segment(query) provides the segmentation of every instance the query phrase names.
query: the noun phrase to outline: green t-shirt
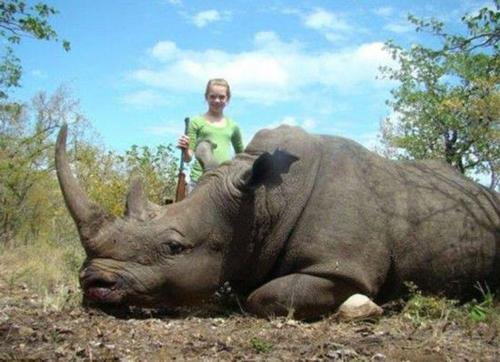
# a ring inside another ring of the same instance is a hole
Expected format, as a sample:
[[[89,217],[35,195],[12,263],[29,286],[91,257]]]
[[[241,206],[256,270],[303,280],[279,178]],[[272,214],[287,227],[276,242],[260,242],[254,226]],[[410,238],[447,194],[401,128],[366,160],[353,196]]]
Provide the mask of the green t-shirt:
[[[188,130],[188,135],[190,140],[189,144],[189,148],[194,152],[197,145],[201,140],[208,140],[217,145],[217,146],[214,150],[214,158],[220,163],[229,160],[231,157],[231,145],[236,154],[243,151],[243,144],[240,130],[237,124],[232,119],[225,117],[226,123],[224,127],[216,127],[209,122],[201,115],[190,118],[190,122]],[[196,182],[202,174],[203,170],[199,162],[196,159],[191,169],[190,179]]]

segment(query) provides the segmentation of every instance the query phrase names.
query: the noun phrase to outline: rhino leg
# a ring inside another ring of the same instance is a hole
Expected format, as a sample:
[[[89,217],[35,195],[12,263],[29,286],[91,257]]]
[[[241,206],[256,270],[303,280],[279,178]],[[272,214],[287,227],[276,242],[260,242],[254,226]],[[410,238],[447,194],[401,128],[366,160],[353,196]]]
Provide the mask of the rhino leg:
[[[246,304],[248,311],[261,317],[282,316],[287,316],[299,319],[309,319],[318,318],[325,314],[330,313],[350,296],[358,292],[355,288],[342,281],[333,281],[320,277],[304,274],[293,274],[274,279],[260,287],[251,293],[247,299]]]

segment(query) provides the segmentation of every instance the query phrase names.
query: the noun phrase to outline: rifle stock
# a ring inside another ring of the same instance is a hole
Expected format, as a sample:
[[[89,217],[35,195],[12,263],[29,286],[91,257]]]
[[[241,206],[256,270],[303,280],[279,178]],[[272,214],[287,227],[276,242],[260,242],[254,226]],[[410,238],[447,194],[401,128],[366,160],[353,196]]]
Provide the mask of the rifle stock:
[[[176,191],[175,202],[178,202],[182,200],[186,197],[187,189],[186,176],[184,172],[184,154],[185,150],[183,148],[181,151],[180,164]],[[184,120],[185,124],[185,129],[184,134],[186,135],[188,132],[189,123],[189,119],[187,116]]]
[[[185,198],[187,185],[185,178],[185,173],[181,171],[178,176],[178,180],[176,192],[175,201],[176,202],[182,201]]]

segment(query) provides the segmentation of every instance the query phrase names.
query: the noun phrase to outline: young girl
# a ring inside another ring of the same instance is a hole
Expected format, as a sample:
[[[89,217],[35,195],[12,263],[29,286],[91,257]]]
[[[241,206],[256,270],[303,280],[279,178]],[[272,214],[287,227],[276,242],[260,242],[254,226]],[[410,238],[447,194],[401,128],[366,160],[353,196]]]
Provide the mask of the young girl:
[[[243,144],[240,130],[237,124],[231,119],[224,115],[224,109],[229,102],[231,95],[229,84],[223,79],[210,79],[207,84],[205,94],[205,99],[208,104],[208,111],[202,115],[191,117],[187,135],[182,135],[178,141],[178,147],[184,150],[183,155],[185,162],[190,162],[194,154],[195,148],[200,140],[208,140],[215,144],[214,157],[219,163],[230,159],[231,155],[231,145],[236,154],[243,151]],[[196,161],[191,170],[189,187],[188,188],[189,192],[193,189],[203,172],[201,165]]]

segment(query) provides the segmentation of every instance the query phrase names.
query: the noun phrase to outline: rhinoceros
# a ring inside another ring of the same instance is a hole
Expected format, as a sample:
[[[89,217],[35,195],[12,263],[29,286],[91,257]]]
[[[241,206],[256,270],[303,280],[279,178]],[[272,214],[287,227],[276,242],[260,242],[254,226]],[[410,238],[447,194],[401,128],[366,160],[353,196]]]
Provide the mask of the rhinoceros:
[[[397,295],[406,281],[411,281],[424,291],[465,291],[477,281],[485,281],[492,287],[500,282],[500,213],[498,194],[470,181],[443,163],[436,161],[391,161],[371,152],[355,142],[341,137],[309,134],[300,128],[287,126],[259,131],[241,154],[205,173],[192,193],[184,201],[164,206],[155,205],[146,199],[139,178],[134,178],[127,198],[125,217],[113,217],[88,198],[71,173],[65,151],[67,127],[63,125],[56,144],[57,175],[67,207],[76,224],[87,258],[80,272],[80,282],[86,298],[98,304],[110,304],[171,307],[201,303],[227,282],[243,296],[245,310],[258,316],[276,316],[293,314],[295,318],[315,318],[331,313],[351,295],[362,294],[383,301]]]

